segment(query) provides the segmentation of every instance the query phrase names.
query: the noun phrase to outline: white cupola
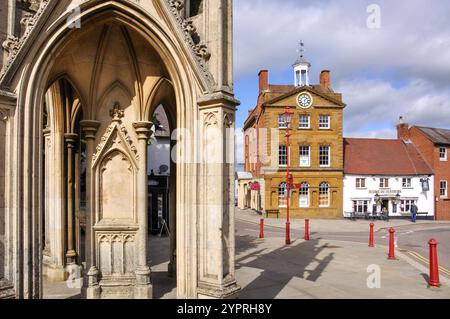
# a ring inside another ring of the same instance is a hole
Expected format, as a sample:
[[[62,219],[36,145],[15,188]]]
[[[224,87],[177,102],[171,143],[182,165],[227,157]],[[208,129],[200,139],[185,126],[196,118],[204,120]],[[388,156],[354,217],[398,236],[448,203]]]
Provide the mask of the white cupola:
[[[309,70],[311,66],[311,65],[304,57],[304,44],[301,40],[300,44],[300,48],[299,50],[300,56],[296,61],[293,66],[294,72],[294,82],[296,87],[307,86],[309,86]]]

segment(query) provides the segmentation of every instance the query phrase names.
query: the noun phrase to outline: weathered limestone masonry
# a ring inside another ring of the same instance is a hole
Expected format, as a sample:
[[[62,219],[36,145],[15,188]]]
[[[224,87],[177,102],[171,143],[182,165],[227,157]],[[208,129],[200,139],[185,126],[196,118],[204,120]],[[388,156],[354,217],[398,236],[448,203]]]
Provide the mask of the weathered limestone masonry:
[[[65,280],[77,270],[83,273],[82,295],[87,298],[153,298],[152,267],[148,263],[148,252],[159,247],[148,246],[147,185],[147,141],[150,135],[152,113],[162,105],[178,133],[174,142],[176,157],[173,169],[177,173],[172,182],[176,204],[171,210],[171,258],[169,270],[176,274],[178,298],[236,298],[240,288],[236,283],[234,263],[233,175],[235,110],[239,102],[234,98],[232,67],[232,0],[185,1],[177,0],[58,0],[21,1],[28,14],[20,20],[24,28],[16,31],[16,1],[9,1],[7,26],[0,25],[7,37],[3,44],[5,56],[0,81],[0,297],[42,298],[42,276],[55,281]]]

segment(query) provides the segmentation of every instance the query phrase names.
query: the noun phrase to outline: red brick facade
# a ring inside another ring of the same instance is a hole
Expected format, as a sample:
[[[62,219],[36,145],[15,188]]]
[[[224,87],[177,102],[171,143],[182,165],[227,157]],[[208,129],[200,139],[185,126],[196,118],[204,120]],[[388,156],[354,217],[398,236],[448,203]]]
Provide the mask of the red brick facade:
[[[449,135],[450,131],[446,130],[439,130],[439,132],[443,132],[446,134],[439,136],[443,138],[438,141],[427,133],[427,130],[432,131],[436,129],[424,128],[414,126],[408,129],[409,140],[411,140],[434,171],[435,177],[435,183],[434,187],[435,195],[435,204],[436,220],[450,220],[450,192],[449,188],[450,182],[450,139],[448,144],[444,141]],[[440,181],[447,181],[447,196],[440,196]],[[447,160],[440,160],[440,148],[447,148]],[[406,137],[399,132],[399,138],[403,138]]]

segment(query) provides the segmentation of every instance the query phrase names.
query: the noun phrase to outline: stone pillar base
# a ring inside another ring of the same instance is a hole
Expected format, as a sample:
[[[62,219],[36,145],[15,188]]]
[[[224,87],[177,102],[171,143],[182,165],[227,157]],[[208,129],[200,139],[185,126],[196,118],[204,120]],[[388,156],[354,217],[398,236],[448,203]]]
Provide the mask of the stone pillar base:
[[[197,298],[200,299],[238,299],[239,295],[239,291],[241,290],[241,287],[237,285],[235,281],[219,287],[214,285],[204,284],[200,284],[197,290]]]
[[[145,267],[137,268],[136,273],[136,281],[134,291],[134,298],[137,299],[152,299],[153,297],[153,292],[151,280],[151,271],[149,267]]]
[[[134,291],[134,299],[152,299],[153,297],[153,288],[151,284],[146,284],[148,285],[136,285]]]
[[[82,290],[82,297],[86,299],[100,299],[101,297],[101,288],[98,283],[98,279],[97,277],[99,273],[97,268],[95,267],[91,267],[88,272],[84,278],[84,284]]]

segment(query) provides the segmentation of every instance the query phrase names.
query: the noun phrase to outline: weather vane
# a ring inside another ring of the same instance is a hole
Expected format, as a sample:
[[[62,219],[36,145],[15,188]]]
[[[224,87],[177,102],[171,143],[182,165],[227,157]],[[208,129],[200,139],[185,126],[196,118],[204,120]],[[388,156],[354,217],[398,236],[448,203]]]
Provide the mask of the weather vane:
[[[296,51],[301,54],[300,55],[302,58],[304,53],[305,52],[304,45],[304,44],[302,40],[300,40],[299,45],[299,49]]]

